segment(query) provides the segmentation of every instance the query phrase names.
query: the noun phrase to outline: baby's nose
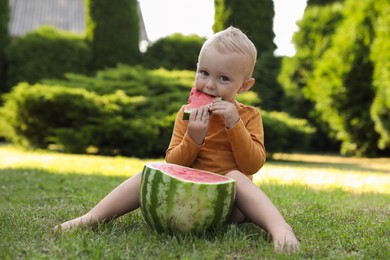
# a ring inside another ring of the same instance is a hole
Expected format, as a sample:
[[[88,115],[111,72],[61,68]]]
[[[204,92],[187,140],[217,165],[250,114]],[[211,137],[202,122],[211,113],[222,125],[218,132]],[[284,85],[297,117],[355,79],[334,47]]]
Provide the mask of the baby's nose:
[[[215,89],[215,84],[213,79],[209,79],[206,83],[205,85],[206,89],[213,89],[211,90]]]

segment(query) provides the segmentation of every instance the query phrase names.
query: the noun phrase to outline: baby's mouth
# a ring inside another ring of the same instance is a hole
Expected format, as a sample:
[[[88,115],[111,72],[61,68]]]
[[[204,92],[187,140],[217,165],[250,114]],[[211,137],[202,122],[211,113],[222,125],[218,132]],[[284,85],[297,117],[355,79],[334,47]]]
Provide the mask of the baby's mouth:
[[[203,92],[203,93],[212,97],[214,98],[218,97],[216,95],[210,94],[206,92],[201,91]]]

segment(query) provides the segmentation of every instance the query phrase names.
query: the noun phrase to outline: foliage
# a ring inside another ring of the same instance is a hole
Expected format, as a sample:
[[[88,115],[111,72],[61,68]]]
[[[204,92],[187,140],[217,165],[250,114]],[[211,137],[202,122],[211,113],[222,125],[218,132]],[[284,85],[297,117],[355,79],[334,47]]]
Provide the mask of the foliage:
[[[273,31],[274,5],[272,0],[254,0],[250,1],[230,0],[215,0],[215,15],[213,29],[214,33],[220,31],[230,26],[235,26],[245,32],[255,45],[259,52],[269,52],[273,53],[276,47],[273,41],[275,35]]]
[[[10,40],[10,36],[8,31],[9,17],[10,16],[9,11],[9,1],[7,0],[0,0],[0,93],[6,91],[7,89],[5,84],[6,80],[6,64],[5,49],[8,45]]]
[[[0,129],[3,135],[15,143],[32,148],[58,149],[63,151],[77,153],[95,153],[111,155],[115,154],[144,157],[163,156],[171,138],[173,126],[177,111],[187,100],[189,91],[193,82],[194,72],[187,71],[147,70],[140,67],[130,67],[123,65],[114,68],[100,71],[93,77],[75,74],[67,74],[65,80],[45,80],[40,84],[30,85],[26,83],[19,84],[10,93],[5,96],[5,103],[0,112]],[[280,151],[284,149],[306,150],[313,128],[306,126],[307,122],[303,120],[297,120],[284,115],[264,112],[266,118],[264,122],[270,137],[278,135],[276,139],[270,138],[268,150]],[[238,100],[246,104],[255,106],[259,105],[260,100],[256,92],[248,92],[238,96]],[[297,147],[295,144],[287,145],[292,135],[300,143]]]
[[[321,58],[325,50],[327,50],[331,44],[331,38],[340,22],[342,18],[342,10],[343,6],[340,4],[331,4],[326,6],[320,7],[315,6],[306,8],[303,18],[298,23],[299,31],[294,34],[293,39],[296,46],[296,53],[294,57],[287,57],[283,58],[281,70],[278,80],[284,90],[285,96],[282,103],[282,110],[287,112],[295,116],[303,118],[310,118],[315,121],[317,114],[310,114],[314,106],[312,101],[308,100],[307,91],[307,83],[312,76],[312,70],[314,69],[316,61]]]
[[[313,135],[316,130],[304,119],[299,119],[290,117],[289,115],[283,112],[275,112],[277,111],[270,112],[262,111],[262,115],[265,138],[264,136],[266,150],[269,152],[280,152],[303,151],[310,151],[310,145],[313,140]]]
[[[375,130],[380,136],[378,143],[378,147],[381,149],[390,148],[390,70],[390,13],[390,5],[382,7],[382,1],[376,1],[374,5],[379,5],[379,14],[375,24],[376,32],[376,36],[372,44],[370,58],[374,66],[373,84],[375,91],[375,96],[370,111],[371,117],[374,122]]]
[[[306,9],[303,19],[299,23],[300,30],[293,36],[298,50],[295,57],[283,59],[282,70],[278,79],[285,91],[285,97],[283,109],[298,117],[308,118],[319,129],[318,133],[327,133],[332,140],[341,143],[341,153],[371,156],[388,154],[390,145],[389,138],[389,109],[386,91],[388,83],[387,62],[388,27],[384,21],[389,14],[389,0],[377,1],[368,0],[356,2],[349,1],[336,1],[332,4],[324,5],[310,4]]]
[[[317,62],[312,77],[308,82],[308,96],[315,104],[315,109],[319,112],[321,120],[326,123],[330,130],[330,134],[336,139],[342,142],[341,152],[345,154],[372,155],[378,154],[378,135],[374,130],[374,123],[370,115],[370,108],[375,95],[372,78],[374,66],[369,58],[371,46],[375,36],[375,22],[378,16],[378,8],[373,8],[375,1],[367,0],[358,2],[350,1],[345,2],[344,18],[334,34],[331,47],[326,50],[323,55]],[[381,8],[388,7],[388,3],[381,1]]]
[[[303,18],[298,23],[299,31],[294,34],[293,39],[296,46],[296,53],[294,57],[284,57],[282,61],[281,70],[277,80],[281,84],[284,94],[281,101],[281,110],[299,118],[304,118],[308,119],[310,123],[316,127],[317,131],[315,135],[316,142],[312,144],[313,148],[323,151],[336,151],[340,144],[328,135],[330,131],[328,125],[321,121],[319,113],[314,108],[314,102],[309,98],[308,83],[313,76],[312,72],[316,65],[316,61],[320,59],[325,51],[331,46],[331,38],[342,19],[342,15],[343,5],[339,3],[331,4],[319,7],[317,6],[308,6],[305,11]]]
[[[4,134],[14,142],[28,147],[43,148],[55,147],[67,152],[80,153],[92,151],[102,154],[119,154],[131,156],[159,156],[163,154],[170,140],[175,114],[182,104],[186,102],[188,92],[190,88],[189,77],[193,78],[193,73],[184,72],[175,72],[169,73],[163,70],[148,71],[140,68],[132,68],[121,66],[117,69],[111,69],[97,73],[96,77],[90,77],[79,75],[69,75],[67,80],[63,81],[57,80],[48,81],[44,84],[29,85],[24,82],[15,87],[13,91],[4,97],[6,101],[2,111],[6,124],[5,128],[10,130]]]
[[[252,91],[247,91],[247,92],[240,94],[236,96],[237,101],[246,105],[256,106],[256,107],[260,106],[261,102],[261,100],[257,93]]]
[[[139,21],[137,9],[137,0],[116,0],[114,5],[111,1],[86,0],[87,26],[87,38],[91,45],[92,55],[92,61],[91,66],[96,69],[100,69],[108,67],[113,67],[120,63],[132,65],[137,63],[139,59]]]
[[[343,2],[346,0],[307,0],[307,6],[324,6],[338,2]]]
[[[261,100],[261,108],[270,111],[274,110],[280,112],[283,105],[283,99],[284,93],[282,88],[280,84],[277,80],[278,74],[280,70],[282,58],[276,57],[270,52],[266,52],[260,54],[256,65],[254,71],[255,84],[252,90],[256,92],[260,96]]]
[[[389,259],[390,227],[387,219],[390,213],[389,175],[382,171],[369,167],[377,163],[371,159],[359,159],[351,164],[350,158],[315,156],[301,156],[298,161],[292,159],[295,155],[285,156],[286,159],[269,160],[263,168],[263,173],[255,175],[256,182],[274,203],[293,228],[301,242],[301,250],[293,255],[273,253],[273,245],[264,232],[252,224],[228,225],[223,230],[199,235],[177,235],[159,234],[149,229],[138,210],[106,224],[101,224],[93,229],[80,229],[57,235],[52,234],[53,226],[85,213],[109,192],[129,177],[140,171],[147,161],[133,158],[71,155],[48,152],[29,152],[2,145],[0,149],[0,235],[0,259],[26,258],[31,259],[72,259],[76,258],[95,259],[249,259],[257,258],[272,259]],[[356,183],[366,183],[369,191],[363,191]],[[383,169],[390,169],[389,163],[383,165]],[[348,174],[351,178],[341,182]]]
[[[273,41],[275,37],[273,30],[274,4],[272,0],[254,0],[250,1],[228,0],[215,0],[215,13],[213,29],[215,33],[230,26],[234,26],[240,29],[247,34],[256,47],[258,52],[258,61],[254,73],[254,75],[257,81],[253,90],[257,92],[261,98],[262,102],[262,108],[268,110],[279,110],[281,105],[281,98],[282,90],[280,85],[277,81],[277,76],[280,69],[280,58],[274,57],[273,53],[276,47]]]
[[[8,83],[10,87],[19,82],[25,81],[31,83],[37,82],[43,78],[59,78],[63,77],[64,73],[69,72],[85,73],[90,56],[89,49],[83,37],[81,36],[59,31],[50,27],[42,27],[36,31],[29,33],[11,43],[6,50],[8,64]]]
[[[194,35],[187,36],[177,33],[166,37],[159,39],[150,46],[148,47],[147,51],[144,55],[142,64],[146,67],[152,69],[161,67],[170,70],[196,70],[198,55],[203,43],[206,40],[200,36]]]

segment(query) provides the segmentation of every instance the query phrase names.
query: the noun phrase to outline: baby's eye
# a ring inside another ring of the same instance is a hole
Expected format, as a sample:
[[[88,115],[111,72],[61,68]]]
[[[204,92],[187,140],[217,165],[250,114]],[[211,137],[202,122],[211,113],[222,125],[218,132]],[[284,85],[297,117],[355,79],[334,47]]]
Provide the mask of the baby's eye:
[[[222,81],[229,81],[229,78],[225,76],[221,76],[218,78]]]
[[[203,76],[209,76],[209,73],[206,71],[203,70],[198,72]]]

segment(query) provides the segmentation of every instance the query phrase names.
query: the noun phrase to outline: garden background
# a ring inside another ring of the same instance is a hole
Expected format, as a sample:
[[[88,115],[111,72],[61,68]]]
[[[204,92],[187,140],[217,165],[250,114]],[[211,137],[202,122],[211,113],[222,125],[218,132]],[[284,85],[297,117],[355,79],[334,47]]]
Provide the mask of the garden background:
[[[82,35],[64,32],[52,27],[44,27],[17,38],[10,36],[8,29],[10,15],[9,0],[0,0],[0,140],[5,143],[21,146],[25,149],[39,151],[123,157],[162,158],[169,142],[176,113],[181,105],[185,104],[194,79],[198,51],[205,39],[196,35],[187,36],[179,34],[167,36],[151,44],[144,53],[139,50],[139,19],[136,0],[119,0],[114,2],[91,0],[85,1],[87,31]],[[280,153],[338,154],[345,156],[382,158],[379,169],[366,166],[364,174],[379,174],[383,191],[354,189],[355,194],[371,194],[378,207],[369,209],[368,202],[363,206],[377,217],[374,227],[381,227],[384,233],[374,233],[366,238],[374,240],[376,236],[389,237],[388,163],[390,154],[390,0],[336,0],[332,1],[308,0],[303,18],[298,22],[299,30],[293,37],[297,53],[292,57],[274,57],[273,6],[272,0],[231,1],[215,0],[215,19],[213,30],[218,31],[232,25],[240,28],[248,34],[259,50],[258,61],[255,70],[256,85],[251,92],[239,96],[239,101],[258,107],[262,112],[265,134],[265,141],[271,166]],[[9,195],[22,190],[25,184],[38,181],[32,177],[40,176],[49,184],[51,170],[41,170],[35,175],[35,166],[27,165],[22,171],[2,162],[2,202],[5,206],[2,212],[2,229],[9,230],[7,209],[15,207],[14,218],[17,224],[26,220],[19,215],[23,199]],[[343,256],[367,255],[357,242]],[[388,238],[379,242],[380,257],[389,256]],[[293,186],[295,199],[290,203],[297,203],[301,187]],[[274,185],[280,196],[287,195],[282,186]],[[12,157],[7,144],[3,158]],[[310,247],[303,255],[308,257],[316,251]],[[314,246],[327,237],[322,233],[323,237],[314,239]],[[72,182],[68,185],[72,191],[77,189],[76,183]],[[338,168],[340,165],[326,164],[326,168]],[[66,209],[76,210],[68,200]],[[369,256],[373,256],[374,248],[369,246]],[[315,208],[309,214],[313,222]],[[345,218],[350,219],[357,209],[353,208],[351,215]],[[292,214],[298,215],[299,206]],[[329,206],[326,199],[322,207]],[[33,192],[31,198],[38,196]],[[303,203],[305,209],[310,205]]]

